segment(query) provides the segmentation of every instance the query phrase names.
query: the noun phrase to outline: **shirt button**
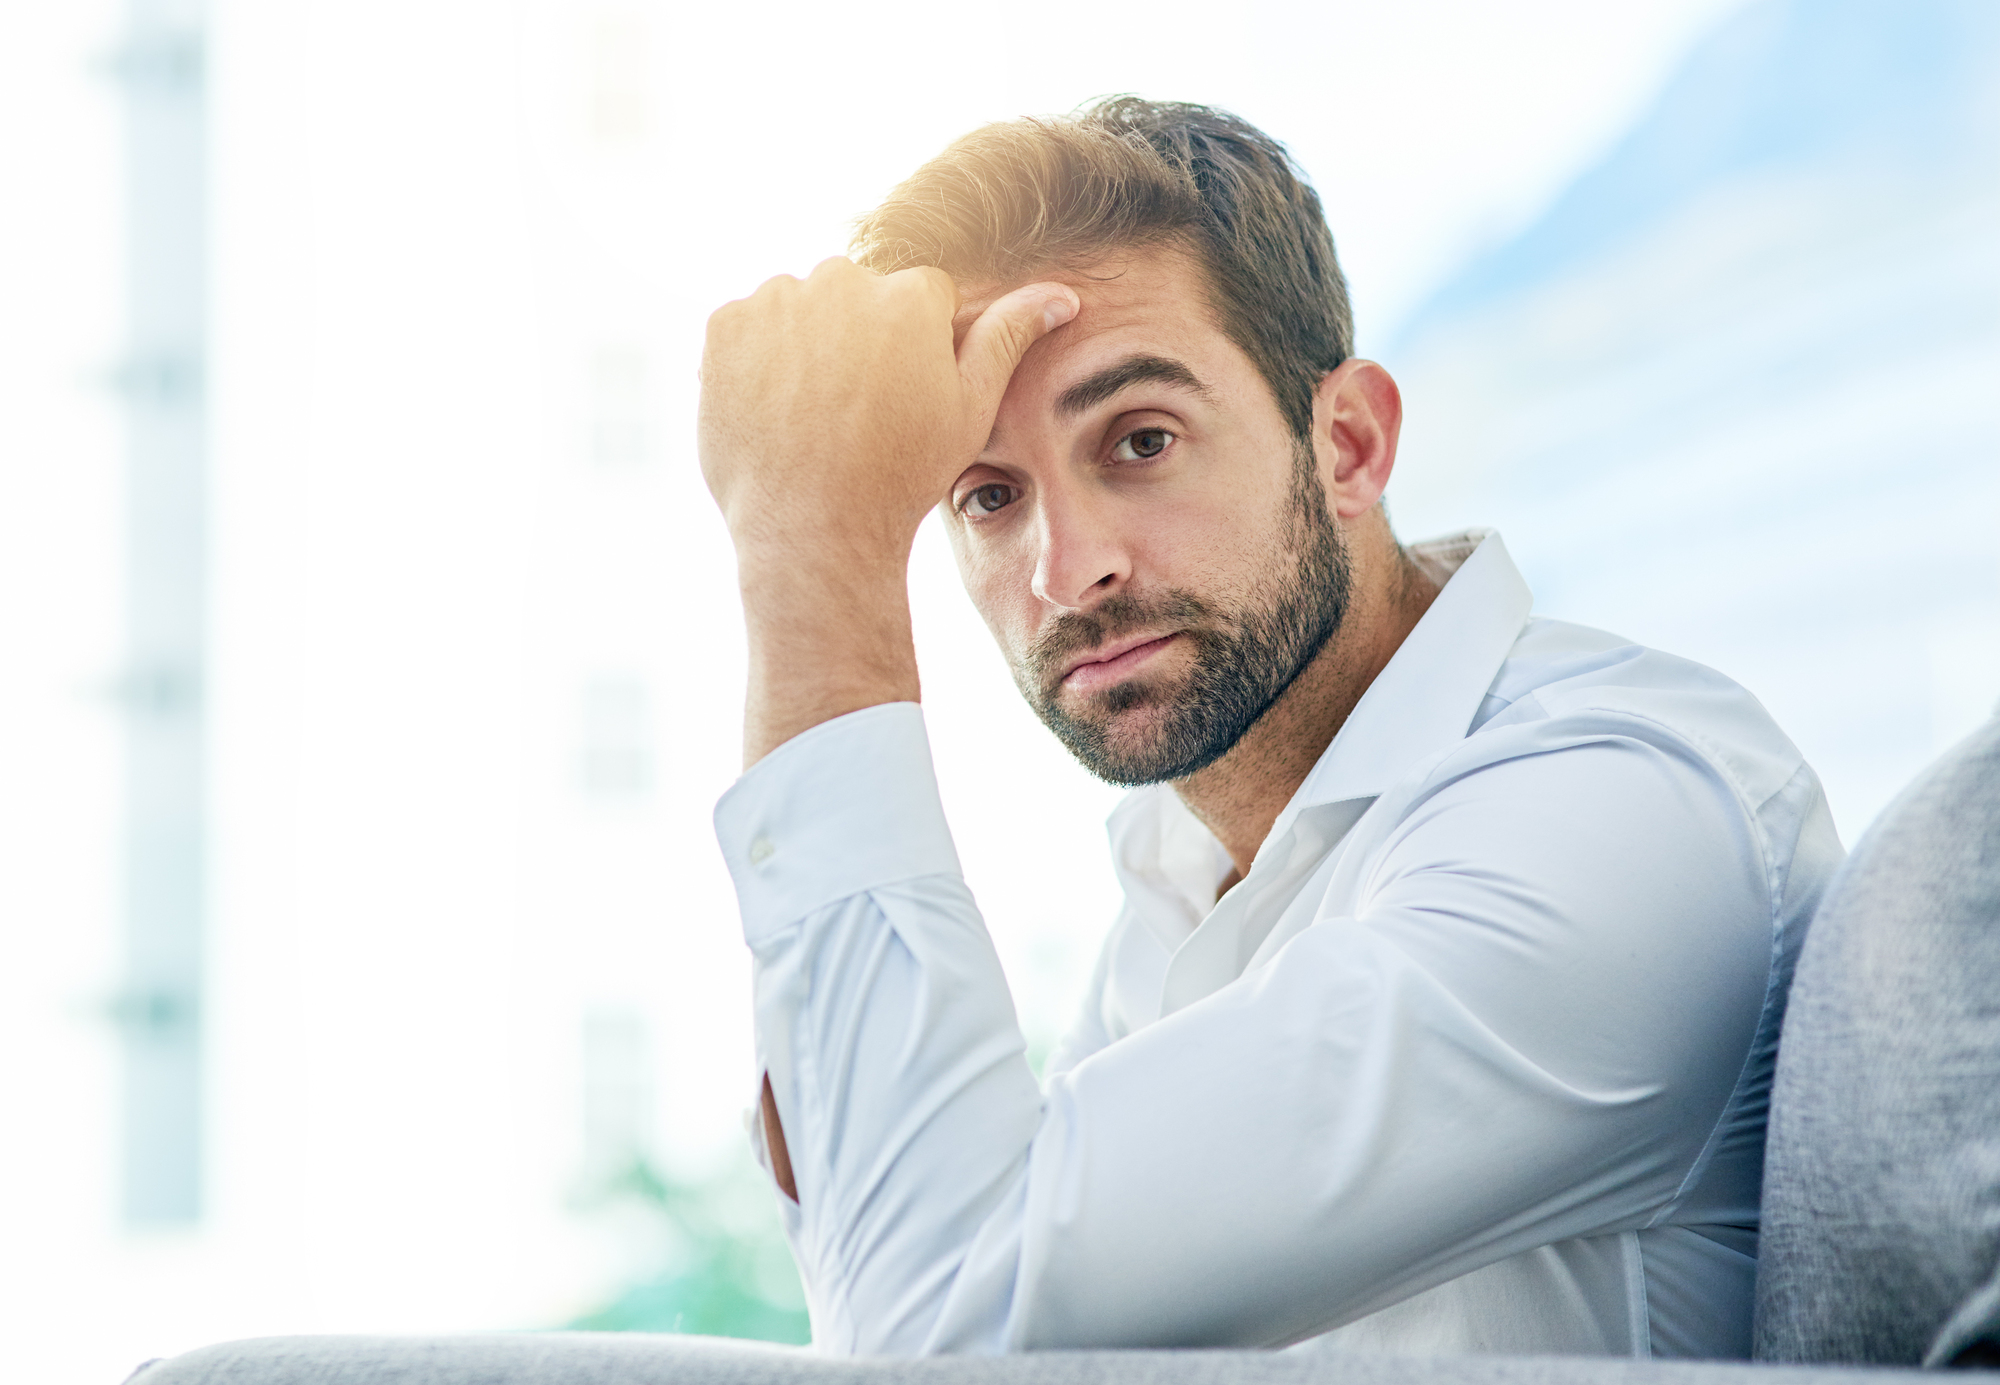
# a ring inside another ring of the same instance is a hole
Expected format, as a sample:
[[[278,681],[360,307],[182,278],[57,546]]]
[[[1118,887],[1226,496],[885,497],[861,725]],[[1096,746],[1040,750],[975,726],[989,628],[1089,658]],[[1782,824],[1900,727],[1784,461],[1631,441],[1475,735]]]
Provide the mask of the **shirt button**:
[[[749,861],[754,865],[762,865],[775,853],[775,845],[768,837],[760,836],[751,841],[748,852]]]

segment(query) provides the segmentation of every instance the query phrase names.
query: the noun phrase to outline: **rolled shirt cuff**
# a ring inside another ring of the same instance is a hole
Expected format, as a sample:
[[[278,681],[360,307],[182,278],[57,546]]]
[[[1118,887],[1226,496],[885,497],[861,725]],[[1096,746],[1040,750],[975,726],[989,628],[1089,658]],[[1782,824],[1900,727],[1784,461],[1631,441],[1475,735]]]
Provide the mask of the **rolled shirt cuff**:
[[[941,804],[921,708],[911,701],[877,705],[824,722],[787,741],[748,770],[719,801],[715,813],[716,833],[738,894],[746,941],[754,948],[821,908],[888,883],[929,875],[961,873]]]

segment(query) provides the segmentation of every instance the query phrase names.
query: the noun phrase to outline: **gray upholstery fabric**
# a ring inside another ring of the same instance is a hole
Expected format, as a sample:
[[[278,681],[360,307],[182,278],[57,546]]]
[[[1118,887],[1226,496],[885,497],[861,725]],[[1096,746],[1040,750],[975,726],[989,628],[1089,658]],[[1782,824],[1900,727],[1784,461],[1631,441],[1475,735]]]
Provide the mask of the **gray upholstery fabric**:
[[[1993,721],[1941,758],[1902,793],[1868,832],[1829,891],[1804,945],[1781,1041],[1767,1142],[1756,1334],[1756,1357],[1774,1361],[1933,1364],[1979,1360],[1979,1341],[2000,1327],[2000,974],[2000,721]]]
[[[1232,1351],[1041,1353],[1004,1357],[858,1360],[687,1337],[564,1333],[417,1338],[339,1337],[266,1338],[208,1347],[150,1366],[132,1385],[1306,1385],[1336,1381],[1344,1385],[1909,1385],[1907,1372],[1787,1369],[1736,1364],[1638,1361],[1595,1357],[1475,1356],[1428,1358],[1326,1353],[1292,1354]]]

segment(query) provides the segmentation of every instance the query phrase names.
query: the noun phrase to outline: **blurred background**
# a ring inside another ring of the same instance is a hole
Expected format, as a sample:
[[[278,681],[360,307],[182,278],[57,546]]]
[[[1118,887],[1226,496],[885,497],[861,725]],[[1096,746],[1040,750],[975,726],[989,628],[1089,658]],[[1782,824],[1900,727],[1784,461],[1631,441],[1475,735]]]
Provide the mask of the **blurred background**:
[[[1355,294],[1360,344],[1403,381],[1410,420],[1390,506],[1407,539],[1474,523],[1500,526],[1548,612],[1708,661],[1756,691],[1820,768],[1845,839],[2000,698],[2000,17],[1988,0],[1447,0],[1197,3],[698,7],[655,0],[16,0],[0,18],[0,1054],[0,1322],[18,1379],[112,1383],[140,1360],[226,1337],[281,1332],[599,1327],[805,1338],[799,1291],[740,1127],[753,1085],[746,958],[707,815],[736,771],[742,660],[729,554],[692,458],[694,371],[709,310],[843,248],[847,224],[912,167],[974,124],[1123,91],[1227,105],[1286,140],[1322,192]],[[928,712],[948,809],[1038,1054],[1066,1021],[1116,903],[1100,826],[1116,795],[1075,768],[1025,711],[929,530],[912,573]]]

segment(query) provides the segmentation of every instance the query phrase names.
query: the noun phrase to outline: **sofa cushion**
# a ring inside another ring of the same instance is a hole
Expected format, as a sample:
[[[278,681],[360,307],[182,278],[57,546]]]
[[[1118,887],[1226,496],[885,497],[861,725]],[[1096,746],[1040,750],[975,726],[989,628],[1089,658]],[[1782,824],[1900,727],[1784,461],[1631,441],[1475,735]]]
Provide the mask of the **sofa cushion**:
[[[1782,1033],[1767,1142],[1756,1332],[1756,1356],[1776,1361],[1935,1364],[1978,1357],[1977,1341],[1996,1328],[1994,1275],[2000,1263],[2000,721],[1992,721],[1933,764],[1884,811],[1836,879],[1805,940]]]
[[[1745,1363],[1667,1362],[1602,1357],[1458,1356],[1443,1357],[1242,1351],[1051,1352],[995,1357],[856,1359],[693,1337],[637,1334],[526,1333],[405,1338],[324,1336],[253,1339],[207,1347],[151,1365],[131,1385],[1336,1385],[1910,1385],[1912,1374],[1894,1371],[1774,1370]]]

